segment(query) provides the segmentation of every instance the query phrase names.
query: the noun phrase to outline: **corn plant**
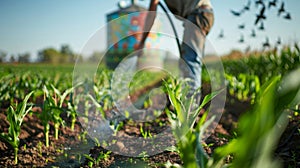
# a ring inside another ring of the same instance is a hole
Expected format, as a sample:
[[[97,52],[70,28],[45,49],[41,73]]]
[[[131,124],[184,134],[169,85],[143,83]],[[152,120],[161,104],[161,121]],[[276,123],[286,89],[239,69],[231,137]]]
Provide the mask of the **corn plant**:
[[[73,91],[73,87],[69,89],[67,89],[62,95],[61,92],[52,85],[51,86],[54,92],[54,96],[51,109],[52,116],[52,120],[54,124],[55,136],[54,136],[57,141],[58,137],[58,131],[61,124],[64,124],[64,120],[61,118],[61,114],[63,111],[62,107],[65,100],[68,94],[69,94]]]
[[[231,60],[223,61],[225,72],[234,76],[238,76],[240,73],[252,75],[255,75],[259,77],[259,81],[263,84],[268,81],[273,77],[279,75],[285,75],[293,70],[297,69],[300,65],[300,53],[299,48],[297,44],[295,44],[293,51],[292,47],[285,48],[279,53],[274,52],[260,53],[259,56],[253,54],[252,56],[242,58],[238,60]]]
[[[17,88],[14,81],[15,75],[13,74],[9,74],[2,77],[1,76],[0,87],[0,105],[5,101],[9,101],[11,105],[12,104],[14,103],[15,99],[14,93],[15,93]]]
[[[95,84],[93,88],[94,89],[95,97],[96,100],[101,103],[101,107],[102,106],[104,111],[106,111],[112,109],[113,105],[113,101],[111,97],[110,89],[108,88],[101,87],[101,89],[99,89]]]
[[[237,76],[237,77],[233,75],[227,74],[225,74],[226,79],[229,92],[230,95],[233,96],[237,97],[239,100],[244,101],[248,100],[250,98],[252,102],[253,103],[260,89],[260,84],[259,77],[255,75],[243,74],[242,73]]]
[[[174,106],[174,112],[167,110],[167,115],[172,127],[173,133],[178,143],[178,147],[180,152],[180,156],[186,167],[195,168],[199,165],[203,164],[202,160],[206,160],[208,159],[201,145],[201,138],[202,134],[199,133],[202,125],[203,125],[207,115],[207,113],[203,116],[199,122],[195,125],[196,121],[201,109],[212,99],[219,93],[213,93],[206,96],[205,97],[199,106],[195,104],[195,97],[199,91],[194,92],[196,93],[190,97],[187,96],[189,92],[189,87],[187,86],[184,87],[185,81],[179,81],[174,79],[165,83],[164,85],[172,105]],[[214,118],[212,117],[208,123],[212,122]],[[195,148],[198,157],[195,157]],[[201,160],[199,162],[196,160]]]
[[[273,159],[273,153],[275,145],[278,143],[280,136],[283,132],[288,121],[287,118],[288,113],[284,111],[296,105],[300,103],[300,79],[299,77],[300,69],[299,69],[281,80],[280,76],[275,77],[271,80],[263,85],[256,101],[254,110],[245,114],[239,121],[239,128],[238,137],[225,146],[217,148],[215,151],[214,157],[210,159],[205,167],[222,167],[224,164],[222,159],[228,155],[233,153],[234,157],[232,162],[229,166],[234,168],[247,167],[252,168],[261,167],[272,168],[281,167],[281,164],[277,160]]]
[[[43,88],[44,96],[44,102],[42,107],[42,111],[38,116],[40,119],[44,128],[45,142],[46,147],[49,147],[49,136],[50,124],[51,120],[54,124],[54,129],[55,133],[54,135],[55,139],[58,139],[58,132],[60,125],[64,123],[64,122],[60,115],[63,111],[63,105],[66,100],[66,97],[73,91],[76,86],[68,89],[67,89],[62,95],[58,89],[56,89],[52,84],[51,86],[53,90],[54,94],[53,97],[50,93],[50,92],[46,86],[44,84]],[[74,107],[70,105],[68,106],[72,109],[69,110],[74,112],[71,113],[73,114],[75,119],[76,119],[75,113],[76,115],[76,113],[75,109],[71,108]],[[71,127],[74,129],[74,126]],[[71,121],[74,122],[75,124],[75,121]]]
[[[144,130],[142,125],[140,125],[140,132],[144,139],[145,139],[149,138],[147,137],[152,138],[152,134],[151,134],[150,130]]]
[[[61,114],[63,111],[63,104],[65,103],[66,99],[66,98],[74,89],[76,87],[81,84],[79,84],[66,90],[62,93],[56,88],[52,84],[51,87],[54,92],[54,96],[50,98],[49,99],[51,115],[51,121],[53,121],[54,125],[54,126],[55,136],[54,134],[55,139],[58,139],[58,131],[61,124],[64,124],[64,120],[61,118]],[[49,94],[48,96],[50,96]],[[74,112],[73,113],[74,115]]]
[[[50,95],[49,91],[45,85],[44,85],[43,89],[44,95],[44,100],[42,108],[42,112],[36,116],[38,116],[38,117],[41,121],[44,128],[45,142],[46,147],[49,147],[49,134],[50,126],[49,122],[51,121],[52,113],[51,115],[52,106],[54,103],[52,97]]]
[[[0,134],[0,138],[4,139],[6,141],[13,147],[14,151],[14,159],[16,165],[18,162],[18,157],[17,159],[18,154],[18,150],[20,142],[19,137],[21,131],[21,127],[23,120],[26,115],[32,108],[32,106],[29,106],[28,108],[28,103],[27,103],[30,97],[33,93],[34,92],[30,92],[30,93],[26,95],[24,99],[21,103],[17,105],[16,109],[14,109],[11,105],[9,108],[7,112],[7,120],[8,120],[10,125],[8,131],[8,133],[2,133]]]
[[[70,127],[72,131],[74,131],[75,123],[77,119],[77,106],[75,105],[74,104],[72,101],[69,101],[68,104],[68,116],[71,117],[71,125]],[[72,98],[69,99],[72,100]]]
[[[104,118],[105,120],[106,116],[105,112],[101,104],[97,102],[91,94],[89,94],[85,97],[87,98],[85,103],[86,107],[85,114],[87,117],[88,119],[88,113],[90,105],[89,103],[91,103],[89,102],[91,101],[92,105],[94,105],[96,108],[95,114],[98,114],[98,110],[100,112],[100,116],[101,116],[103,120]],[[87,101],[89,100],[90,100],[90,101]]]
[[[110,157],[111,151],[106,151],[108,152],[100,152],[98,156],[96,157],[98,158],[93,158],[92,156],[85,154],[83,155],[87,158],[85,159],[88,159],[88,166],[91,167],[95,166],[99,166],[100,161],[105,160],[106,160]]]
[[[61,116],[61,114],[63,111],[64,110],[55,106],[52,106],[51,109],[52,118],[51,120],[53,121],[54,125],[54,137],[57,141],[59,133],[59,129],[61,125],[64,125],[64,121]]]
[[[178,144],[180,155],[186,167],[214,168],[231,167],[235,168],[246,167],[254,168],[255,167],[280,167],[280,163],[272,159],[274,147],[278,141],[287,123],[287,113],[282,112],[291,106],[299,105],[300,99],[300,79],[299,77],[300,69],[280,81],[281,77],[275,77],[269,82],[263,85],[256,99],[255,107],[253,111],[245,114],[239,121],[239,128],[238,137],[234,139],[228,144],[222,147],[218,147],[215,151],[213,157],[209,157],[205,154],[201,145],[201,135],[204,131],[206,127],[213,119],[213,118],[206,122],[204,122],[204,116],[199,122],[194,130],[190,126],[190,130],[179,140],[181,140]],[[172,128],[182,125],[180,116],[185,103],[181,103],[180,94],[184,94],[184,91],[178,91],[169,87],[168,90],[171,102],[174,106],[176,114],[168,112],[168,116],[171,121]],[[235,155],[231,164],[224,164],[224,158],[231,154]],[[176,98],[176,92],[179,97],[180,98]],[[175,130],[175,137],[178,137]],[[171,167],[170,162],[167,166]],[[181,167],[177,165],[173,165],[176,167]],[[196,150],[196,152],[190,152]]]

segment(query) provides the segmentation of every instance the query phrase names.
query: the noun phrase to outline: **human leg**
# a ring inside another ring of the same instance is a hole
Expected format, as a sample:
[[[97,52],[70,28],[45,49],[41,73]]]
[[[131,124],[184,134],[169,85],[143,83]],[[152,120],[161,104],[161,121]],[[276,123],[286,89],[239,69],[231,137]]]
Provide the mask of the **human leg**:
[[[202,65],[201,58],[203,57],[205,41],[206,36],[210,30],[214,21],[212,9],[204,9],[198,8],[200,9],[195,10],[192,14],[188,16],[184,24],[184,33],[183,42],[181,47],[182,59],[180,63],[180,68],[184,78],[188,78],[192,80],[189,82],[189,86],[191,89],[191,93],[194,93],[197,89],[201,87],[201,79]]]

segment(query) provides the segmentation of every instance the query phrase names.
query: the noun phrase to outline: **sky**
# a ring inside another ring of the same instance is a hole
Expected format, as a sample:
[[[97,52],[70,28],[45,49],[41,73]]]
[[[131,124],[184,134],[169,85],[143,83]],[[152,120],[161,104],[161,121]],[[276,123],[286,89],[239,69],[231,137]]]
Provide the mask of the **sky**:
[[[93,35],[106,24],[106,14],[118,10],[117,4],[120,0],[87,0],[89,1],[81,0],[28,0],[24,1],[10,0],[0,0],[0,50],[4,51],[10,55],[15,55],[22,53],[29,52],[35,60],[38,51],[48,47],[52,47],[59,49],[61,45],[68,44],[74,52],[79,53]],[[255,8],[254,0],[252,2],[250,11],[239,17],[234,16],[230,13],[230,9],[239,11],[249,0],[221,0],[223,1],[212,0],[215,17],[215,22],[213,28],[206,39],[217,55],[222,55],[227,53],[234,49],[244,50],[249,46],[253,49],[262,49],[262,44],[268,36],[271,45],[275,44],[276,40],[280,37],[283,44],[291,44],[300,40],[300,34],[299,30],[300,24],[300,11],[298,8],[300,5],[300,0],[279,0],[279,2],[285,1],[285,7],[291,14],[292,20],[286,20],[281,17],[277,17],[277,9],[273,9],[267,10],[267,18],[265,22],[266,31],[260,31],[254,26],[255,16],[259,11],[259,8]],[[138,1],[139,5],[147,7],[150,0]],[[250,38],[251,29],[255,29],[257,36],[256,38]],[[181,23],[176,21],[176,26],[179,32],[182,31]],[[243,33],[245,41],[242,45],[238,40]],[[224,38],[221,39],[217,37],[223,28],[224,34]],[[238,29],[239,24],[245,24],[245,30]]]

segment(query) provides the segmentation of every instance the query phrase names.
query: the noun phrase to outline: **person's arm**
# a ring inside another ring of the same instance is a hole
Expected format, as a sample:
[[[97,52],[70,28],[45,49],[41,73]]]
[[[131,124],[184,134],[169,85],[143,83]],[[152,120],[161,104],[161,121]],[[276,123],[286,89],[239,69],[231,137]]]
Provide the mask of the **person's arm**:
[[[139,45],[138,49],[140,49],[144,48],[145,42],[154,23],[154,22],[156,15],[157,8],[159,1],[160,0],[151,0],[150,5],[148,11],[149,11],[151,12],[147,14],[146,20],[144,26],[144,32],[142,36],[141,41]]]

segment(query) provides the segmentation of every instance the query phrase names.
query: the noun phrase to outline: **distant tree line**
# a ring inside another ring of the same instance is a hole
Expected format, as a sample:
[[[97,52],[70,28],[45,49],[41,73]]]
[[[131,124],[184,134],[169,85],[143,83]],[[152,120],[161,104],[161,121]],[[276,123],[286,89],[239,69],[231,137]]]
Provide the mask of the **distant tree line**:
[[[18,54],[17,59],[14,55],[10,55],[9,59],[8,56],[9,55],[5,52],[0,50],[0,63],[3,62],[5,62],[6,58],[8,58],[8,62],[12,62],[13,63],[15,62],[26,63],[30,62],[30,53],[26,52],[27,53]]]
[[[43,49],[38,51],[37,58],[34,62],[43,63],[51,63],[55,64],[62,63],[70,63],[75,62],[75,60],[77,56],[72,50],[69,45],[62,45],[59,50],[56,49],[52,47],[46,48]],[[1,62],[22,63],[27,63],[31,62],[31,54],[28,52],[17,54],[17,56],[11,55],[10,56],[4,51],[0,50],[0,64]]]
[[[38,52],[38,62],[47,63],[51,63],[55,64],[62,63],[70,63],[74,62],[76,58],[76,54],[73,52],[69,46],[70,45],[62,45],[59,51],[54,48],[47,48],[43,49]]]
[[[80,61],[91,62],[96,63],[100,61],[101,61],[105,54],[105,52],[97,51],[94,52],[90,55],[85,56],[85,58],[81,55],[77,53],[76,53],[71,49],[69,45],[65,44],[60,47],[60,49],[56,49],[52,47],[49,47],[39,50],[37,54],[37,59],[33,60],[31,58],[31,54],[28,52],[23,53],[15,55],[10,55],[6,52],[0,49],[0,63],[6,62],[15,63],[28,63],[32,62],[39,63],[47,63],[54,64],[69,63],[73,63],[77,60],[75,59],[80,59]]]

